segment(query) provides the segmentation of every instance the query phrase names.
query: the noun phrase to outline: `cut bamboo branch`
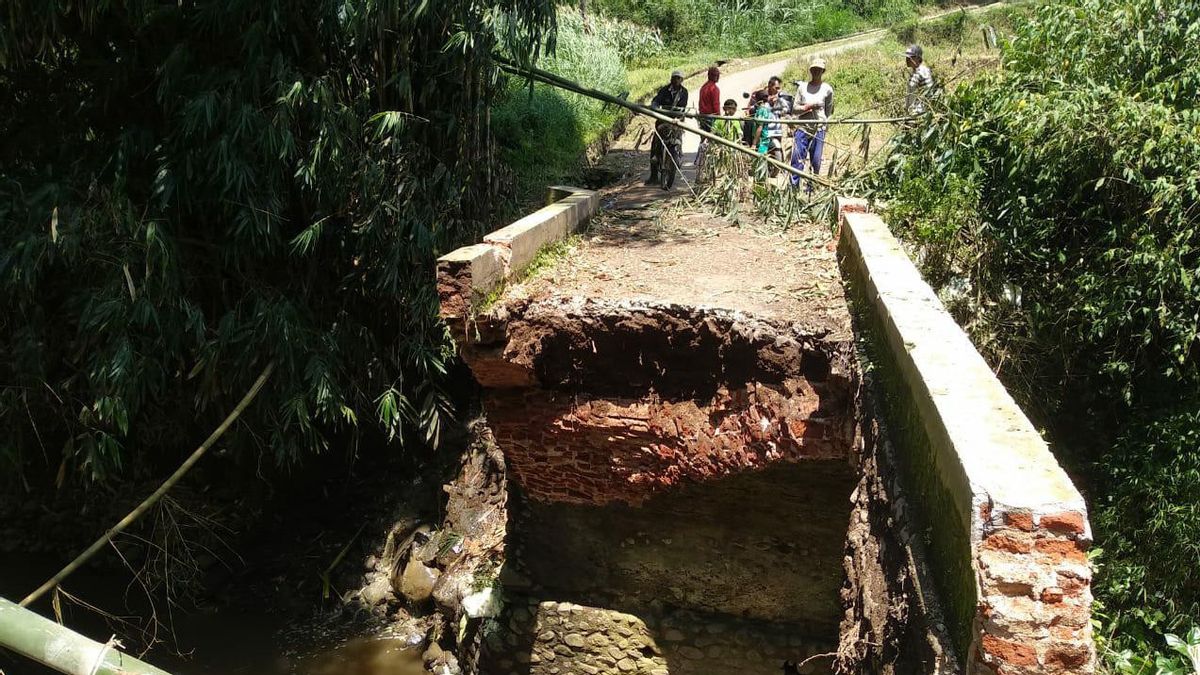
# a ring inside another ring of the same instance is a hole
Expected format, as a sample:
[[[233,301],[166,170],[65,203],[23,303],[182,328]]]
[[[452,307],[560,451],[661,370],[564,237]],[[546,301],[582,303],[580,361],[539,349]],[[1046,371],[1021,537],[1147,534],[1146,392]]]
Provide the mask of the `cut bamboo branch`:
[[[20,606],[28,606],[46,593],[55,588],[68,576],[84,564],[118,534],[140,518],[194,466],[217,440],[228,430],[255,398],[273,372],[275,365],[272,361],[265,368],[237,405],[208,437],[159,488],[82,553],[36,590],[21,601]]]
[[[695,134],[761,160],[772,166],[831,189],[836,188],[832,182],[808,172],[796,168],[715,134],[697,128],[689,127],[675,117],[666,115],[649,107],[638,105],[603,92],[588,88],[544,70],[534,67],[522,67],[498,55],[494,57],[501,68],[512,73],[583,95],[623,107],[661,122],[675,126],[689,133]]]
[[[70,675],[171,675],[166,672],[119,651],[115,639],[106,644],[96,642],[34,612],[0,597],[0,646],[60,672]]]

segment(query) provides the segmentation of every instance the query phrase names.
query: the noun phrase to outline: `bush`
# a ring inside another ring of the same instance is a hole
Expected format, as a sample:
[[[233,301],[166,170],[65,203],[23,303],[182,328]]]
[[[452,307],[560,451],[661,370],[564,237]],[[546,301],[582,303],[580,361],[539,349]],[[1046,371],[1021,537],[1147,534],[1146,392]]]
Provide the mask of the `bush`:
[[[1200,82],[1200,40],[1185,37],[1200,32],[1190,21],[1200,18],[1200,8],[1184,4],[1163,15],[1146,9],[1154,0],[1078,0],[1043,7],[1006,52],[1005,71],[953,91],[928,124],[905,135],[881,176],[880,188],[892,195],[901,210],[931,191],[952,200],[978,194],[979,211],[953,224],[969,246],[994,252],[975,276],[994,300],[1005,283],[1023,288],[1028,331],[1062,363],[1063,386],[1077,384],[1128,401],[1161,386],[1195,379],[1200,287],[1194,282],[1200,261],[1200,239],[1196,211],[1200,195],[1200,113],[1190,106]],[[906,235],[932,247],[956,244],[922,239],[921,233],[947,227],[912,208],[895,219]],[[1154,38],[1139,28],[1155,24]]]
[[[1041,6],[1028,21],[1017,21],[1017,34],[1004,51],[1004,71],[958,88],[937,103],[929,121],[904,133],[873,185],[892,202],[890,221],[919,251],[933,281],[958,298],[958,314],[1026,408],[1047,420],[1055,444],[1090,481],[1092,513],[1104,562],[1095,588],[1116,633],[1111,644],[1146,651],[1162,648],[1155,634],[1196,621],[1200,591],[1192,573],[1200,550],[1198,417],[1195,411],[1200,395],[1200,114],[1194,105],[1200,90],[1200,5],[1152,0],[1069,0]]]
[[[1143,422],[1134,423],[1115,443],[1108,460],[1103,495],[1095,500],[1092,518],[1098,540],[1102,542],[1101,569],[1096,590],[1111,614],[1111,625],[1121,635],[1148,642],[1167,631],[1182,631],[1200,616],[1200,578],[1194,572],[1200,551],[1200,398]]]

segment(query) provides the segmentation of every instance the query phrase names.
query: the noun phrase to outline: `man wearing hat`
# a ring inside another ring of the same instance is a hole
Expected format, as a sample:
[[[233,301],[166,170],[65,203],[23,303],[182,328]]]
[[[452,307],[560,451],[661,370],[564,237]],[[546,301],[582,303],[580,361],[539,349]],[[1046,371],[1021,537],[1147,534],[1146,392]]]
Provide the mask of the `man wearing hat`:
[[[827,66],[824,59],[817,57],[811,61],[809,66],[810,80],[800,85],[795,98],[795,110],[800,120],[825,121],[834,113],[834,89],[822,79]],[[794,144],[790,165],[799,170],[805,170],[806,162],[811,164],[811,173],[819,174],[820,170],[827,125],[821,124],[798,124],[794,133]],[[794,174],[790,177],[791,187],[799,187],[800,177]],[[806,189],[811,192],[811,182]]]
[[[652,109],[670,113],[682,113],[686,108],[688,101],[688,91],[683,85],[684,74],[676,69],[671,75],[670,83],[660,88],[650,104]],[[653,184],[659,181],[659,164],[662,151],[662,138],[670,125],[658,121],[655,127],[656,132],[653,136],[650,152],[650,175],[645,184]]]
[[[934,80],[930,69],[923,61],[923,50],[919,45],[913,44],[907,47],[904,53],[906,64],[913,71],[909,79],[907,87],[906,108],[909,114],[916,115],[924,113],[926,109],[926,102],[934,86]]]

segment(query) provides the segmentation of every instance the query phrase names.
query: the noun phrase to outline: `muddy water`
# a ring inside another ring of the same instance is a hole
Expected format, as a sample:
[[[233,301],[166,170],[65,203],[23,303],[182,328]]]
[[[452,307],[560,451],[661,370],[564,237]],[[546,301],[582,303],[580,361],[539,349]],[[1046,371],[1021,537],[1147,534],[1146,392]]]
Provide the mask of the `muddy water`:
[[[339,621],[297,620],[278,608],[248,609],[224,609],[184,612],[174,609],[167,618],[165,606],[156,607],[165,624],[158,628],[158,643],[141,658],[176,675],[419,675],[424,673],[419,649],[414,649],[402,638],[380,637],[347,637],[342,630],[330,629]],[[66,587],[69,592],[115,616],[144,617],[152,613],[137,588],[130,586],[130,578],[118,570],[83,570],[73,575]],[[0,554],[0,595],[16,601],[62,564],[51,556]],[[64,621],[67,626],[102,643],[115,633],[137,654],[147,640],[137,619],[128,624],[105,620],[95,612],[63,602]],[[0,673],[7,675],[41,675],[56,672],[0,649]],[[48,602],[41,602],[34,608],[45,616],[54,616]]]

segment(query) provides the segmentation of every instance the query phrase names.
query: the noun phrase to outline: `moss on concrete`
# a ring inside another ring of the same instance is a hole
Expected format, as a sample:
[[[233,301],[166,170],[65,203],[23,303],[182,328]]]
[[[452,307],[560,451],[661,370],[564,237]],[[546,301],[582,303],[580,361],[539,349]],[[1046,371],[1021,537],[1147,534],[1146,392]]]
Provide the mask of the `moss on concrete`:
[[[879,401],[879,413],[884,417],[896,452],[897,467],[902,483],[909,494],[920,497],[919,503],[909,504],[909,513],[913,515],[913,530],[923,533],[941,604],[945,613],[948,632],[959,655],[965,656],[969,651],[978,600],[970,535],[964,524],[970,521],[939,470],[936,441],[930,437],[922,421],[911,390],[907,385],[889,345],[876,309],[866,296],[860,269],[845,269],[847,295],[860,345],[886,400]]]

